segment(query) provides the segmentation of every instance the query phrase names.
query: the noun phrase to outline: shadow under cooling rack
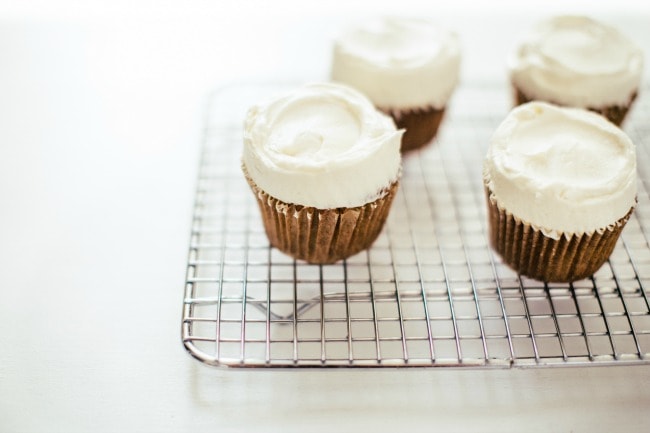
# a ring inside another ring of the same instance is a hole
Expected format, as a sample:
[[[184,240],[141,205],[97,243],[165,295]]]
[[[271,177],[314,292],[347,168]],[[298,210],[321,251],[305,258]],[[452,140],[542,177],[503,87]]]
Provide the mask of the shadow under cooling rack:
[[[288,87],[275,84],[244,84],[227,87],[211,96],[206,124],[194,210],[183,305],[182,340],[190,354],[206,364],[235,367],[350,367],[463,366],[487,368],[649,364],[650,360],[650,306],[647,295],[650,282],[650,123],[650,104],[643,92],[624,127],[637,146],[639,173],[638,205],[609,261],[590,278],[570,284],[546,284],[519,276],[508,268],[488,247],[481,168],[489,137],[510,108],[509,91],[497,86],[463,87],[456,92],[437,139],[425,149],[405,156],[402,183],[384,230],[372,248],[334,265],[317,266],[294,260],[269,246],[253,196],[240,171],[242,120],[248,106]]]

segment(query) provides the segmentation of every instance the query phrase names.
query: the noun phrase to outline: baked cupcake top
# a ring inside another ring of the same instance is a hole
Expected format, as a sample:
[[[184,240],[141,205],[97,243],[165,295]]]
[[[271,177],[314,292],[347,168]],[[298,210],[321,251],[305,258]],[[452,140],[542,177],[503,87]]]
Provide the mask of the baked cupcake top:
[[[529,97],[549,100],[559,104],[587,108],[598,108],[612,105],[627,106],[640,84],[643,66],[643,55],[641,49],[615,29],[586,17],[576,16],[558,16],[539,23],[532,33],[520,44],[509,63],[512,83]]]
[[[579,108],[563,108],[543,102],[530,102],[513,109],[493,134],[484,165],[484,179],[499,207],[539,229],[548,236],[558,239],[561,234],[588,233],[604,229],[626,215],[636,202],[636,157],[634,145],[623,131],[597,114]]]
[[[460,63],[460,50],[457,35],[439,27],[432,22],[424,19],[387,17],[357,24],[344,31],[336,38],[333,50],[332,79],[353,86],[368,96],[376,106],[383,108],[411,108],[432,106],[439,109],[444,107],[457,83]]]
[[[339,84],[324,83],[307,85],[277,98],[249,109],[244,126],[243,164],[251,179],[268,194],[284,202],[323,209],[361,206],[382,197],[390,185],[399,179],[401,167],[400,146],[403,130],[397,130],[392,119],[376,110],[370,101],[358,91]]]

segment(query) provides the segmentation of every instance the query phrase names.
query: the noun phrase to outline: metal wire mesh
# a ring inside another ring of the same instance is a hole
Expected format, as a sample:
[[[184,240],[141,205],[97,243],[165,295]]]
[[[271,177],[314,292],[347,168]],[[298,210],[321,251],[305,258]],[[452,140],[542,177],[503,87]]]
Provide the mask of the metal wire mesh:
[[[625,128],[637,146],[639,177],[638,205],[609,261],[591,277],[571,284],[546,284],[517,275],[501,262],[488,246],[481,169],[489,137],[510,108],[510,94],[500,86],[463,87],[456,92],[436,141],[424,150],[405,156],[402,183],[383,232],[371,248],[335,265],[318,266],[296,261],[269,246],[254,199],[240,171],[243,114],[251,104],[288,87],[276,84],[244,84],[231,86],[212,95],[208,111],[192,225],[182,317],[182,340],[189,353],[206,364],[235,367],[342,367],[421,366],[520,367],[648,364],[650,360],[650,245],[650,122],[650,106],[644,94],[639,97]]]

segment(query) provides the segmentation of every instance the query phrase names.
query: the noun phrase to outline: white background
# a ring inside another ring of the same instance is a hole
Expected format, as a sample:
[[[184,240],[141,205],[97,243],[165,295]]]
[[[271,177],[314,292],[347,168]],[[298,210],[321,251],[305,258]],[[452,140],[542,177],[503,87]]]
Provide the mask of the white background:
[[[331,36],[344,20],[380,13],[424,14],[458,31],[464,44],[462,82],[487,81],[505,86],[504,59],[520,34],[541,17],[558,12],[583,12],[618,26],[641,44],[650,60],[650,4],[641,1],[457,2],[308,2],[290,1],[190,2],[153,0],[105,2],[0,2],[0,432],[317,431],[605,431],[650,429],[650,367],[496,371],[452,370],[229,371],[204,367],[184,354],[179,335],[182,293],[203,106],[207,90],[234,81],[287,79],[307,81],[327,79]]]

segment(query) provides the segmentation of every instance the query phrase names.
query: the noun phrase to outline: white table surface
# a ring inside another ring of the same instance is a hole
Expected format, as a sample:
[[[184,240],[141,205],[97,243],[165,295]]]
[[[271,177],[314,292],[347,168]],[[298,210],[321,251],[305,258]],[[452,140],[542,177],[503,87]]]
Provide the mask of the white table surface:
[[[472,2],[462,1],[450,6],[417,6],[417,2],[372,2],[343,6],[281,1],[270,6],[260,1],[222,6],[206,2],[134,2],[95,4],[75,2],[0,3],[0,432],[353,431],[650,431],[650,366],[511,370],[415,369],[361,370],[227,370],[204,367],[185,353],[180,340],[181,305],[203,104],[208,89],[236,80],[269,80],[288,77],[304,80],[327,79],[330,39],[343,17],[360,16],[373,5],[373,12],[418,11],[459,30],[464,46],[463,81],[488,80],[505,85],[503,60],[517,35],[542,15],[562,11],[583,11],[619,26],[650,51],[650,12],[644,2],[623,1],[597,7],[581,0],[567,8],[559,1],[546,6],[500,2],[461,13]]]

